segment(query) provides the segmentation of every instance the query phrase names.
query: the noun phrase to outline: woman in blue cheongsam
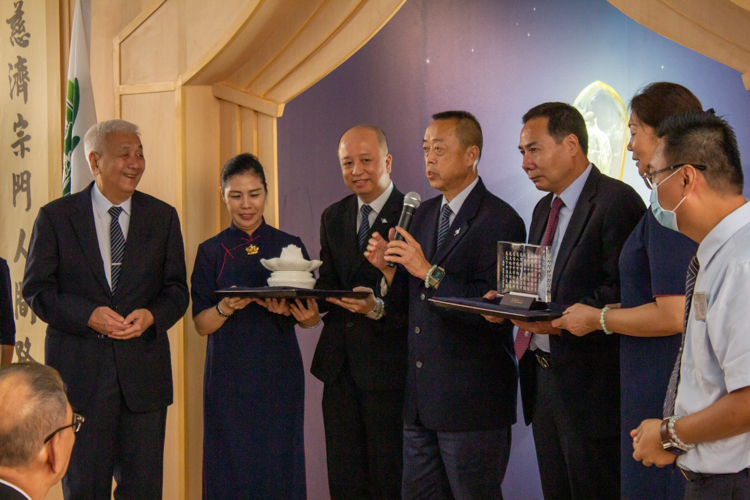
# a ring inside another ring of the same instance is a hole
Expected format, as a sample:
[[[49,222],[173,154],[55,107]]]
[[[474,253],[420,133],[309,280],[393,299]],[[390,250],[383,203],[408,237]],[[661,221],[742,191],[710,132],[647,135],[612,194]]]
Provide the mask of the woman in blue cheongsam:
[[[260,260],[278,257],[285,246],[296,245],[309,258],[301,239],[266,225],[263,216],[267,192],[263,167],[253,155],[242,154],[226,162],[221,174],[222,195],[232,220],[230,227],[199,245],[192,278],[193,316],[197,332],[208,337],[204,378],[203,499],[305,499],[306,495],[303,432],[304,398],[304,378],[303,365],[294,327],[296,323],[313,328],[320,320],[315,301],[291,303],[220,297],[214,291],[234,286],[253,287],[266,286],[270,272],[261,265]]]

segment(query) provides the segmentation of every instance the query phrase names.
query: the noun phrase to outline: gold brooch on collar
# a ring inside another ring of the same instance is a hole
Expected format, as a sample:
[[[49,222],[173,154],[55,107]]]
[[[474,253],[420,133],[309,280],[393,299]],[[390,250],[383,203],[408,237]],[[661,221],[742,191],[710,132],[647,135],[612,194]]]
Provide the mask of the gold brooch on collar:
[[[256,255],[259,251],[259,247],[251,244],[250,246],[246,247],[246,251],[248,255]]]

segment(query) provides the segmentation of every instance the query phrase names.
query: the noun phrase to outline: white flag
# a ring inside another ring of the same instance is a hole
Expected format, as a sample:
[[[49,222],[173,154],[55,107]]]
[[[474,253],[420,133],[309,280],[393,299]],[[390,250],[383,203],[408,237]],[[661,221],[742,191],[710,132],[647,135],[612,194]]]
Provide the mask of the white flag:
[[[67,83],[63,168],[63,196],[80,191],[86,187],[93,179],[84,150],[83,139],[88,129],[96,123],[96,115],[90,75],[88,51],[81,10],[81,1],[77,0],[72,24]]]

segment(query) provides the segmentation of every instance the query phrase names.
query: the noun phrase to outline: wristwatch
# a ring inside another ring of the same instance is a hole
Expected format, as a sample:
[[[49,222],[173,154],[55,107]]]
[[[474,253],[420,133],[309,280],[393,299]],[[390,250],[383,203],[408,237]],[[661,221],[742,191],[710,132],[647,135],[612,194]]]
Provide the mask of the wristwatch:
[[[660,433],[662,445],[664,450],[677,456],[680,456],[696,446],[694,445],[689,445],[685,443],[677,437],[674,431],[674,421],[682,417],[674,415],[674,416],[663,419],[660,428]]]
[[[445,276],[445,269],[436,265],[433,265],[427,274],[425,280],[425,287],[428,288],[432,287],[433,288],[437,287],[437,286]]]

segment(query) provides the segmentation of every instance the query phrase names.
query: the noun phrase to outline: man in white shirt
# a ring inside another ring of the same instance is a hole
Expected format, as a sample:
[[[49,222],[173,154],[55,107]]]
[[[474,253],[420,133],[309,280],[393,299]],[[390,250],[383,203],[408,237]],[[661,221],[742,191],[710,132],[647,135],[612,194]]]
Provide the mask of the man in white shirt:
[[[658,130],[660,139],[649,166],[649,173],[656,192],[656,217],[663,225],[679,231],[700,244],[697,254],[688,271],[686,291],[686,318],[683,345],[665,398],[664,419],[648,419],[632,432],[635,459],[646,465],[664,466],[676,462],[688,480],[685,499],[750,498],[750,337],[747,330],[750,300],[750,207],[743,195],[743,173],[734,132],[726,121],[710,113],[690,113],[669,118]]]
[[[43,500],[50,488],[58,482],[66,472],[77,432],[84,419],[74,414],[67,399],[62,379],[53,368],[36,363],[19,363],[0,368],[0,500]]]
[[[66,499],[107,499],[112,493],[112,477],[116,482],[115,496],[120,499],[158,499],[162,498],[163,455],[167,409],[173,399],[173,390],[168,330],[183,316],[189,302],[183,244],[178,215],[173,207],[136,189],[145,170],[145,157],[137,126],[121,120],[112,120],[94,124],[83,139],[94,181],[83,191],[54,200],[40,209],[31,238],[23,285],[23,297],[42,321],[46,322],[45,363],[57,369],[66,384],[71,405],[88,420],[62,483]]]
[[[393,288],[404,282],[408,287],[409,346],[404,411],[404,460],[403,499],[503,499],[501,485],[506,471],[511,444],[511,427],[516,417],[517,374],[512,351],[512,325],[492,325],[475,314],[441,311],[428,301],[434,297],[480,297],[496,286],[497,241],[525,241],[525,228],[522,220],[512,207],[488,191],[477,172],[483,143],[482,127],[473,115],[465,111],[446,111],[432,115],[433,121],[424,133],[423,146],[427,181],[442,194],[422,202],[408,231],[398,228],[403,240],[390,239],[386,251],[382,234],[374,235],[368,247],[368,258],[393,280]],[[391,291],[386,298],[386,310],[392,311],[399,307]],[[383,259],[400,264],[397,272],[386,266]]]
[[[383,274],[368,262],[364,255],[366,242],[375,231],[387,233],[397,222],[403,206],[404,195],[395,187],[390,178],[392,160],[384,132],[376,126],[358,125],[346,131],[339,140],[338,153],[344,184],[353,193],[325,209],[321,217],[320,236],[322,265],[315,288],[332,290],[369,289],[376,292],[367,299],[332,299],[320,303],[321,312],[327,312],[323,320],[324,325],[311,367],[311,373],[325,383],[322,404],[325,428],[329,486],[332,500],[374,500],[399,498],[402,473],[402,418],[407,345],[406,315],[384,310],[380,282]]]
[[[519,144],[523,170],[538,190],[549,192],[535,206],[529,232],[529,244],[550,246],[552,259],[550,283],[540,283],[539,295],[561,304],[581,303],[599,308],[620,301],[619,257],[623,244],[646,210],[643,202],[631,187],[600,172],[588,159],[588,134],[583,116],[576,108],[566,103],[550,102],[535,106],[524,115]],[[547,322],[513,322],[519,327],[515,347],[519,360],[520,381],[525,422],[532,426],[544,498],[582,500],[620,498],[619,441],[619,338],[600,330],[580,338]]]

